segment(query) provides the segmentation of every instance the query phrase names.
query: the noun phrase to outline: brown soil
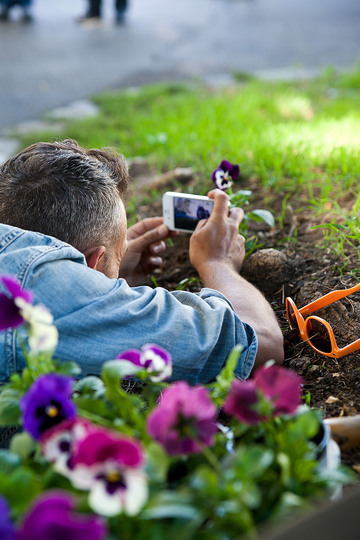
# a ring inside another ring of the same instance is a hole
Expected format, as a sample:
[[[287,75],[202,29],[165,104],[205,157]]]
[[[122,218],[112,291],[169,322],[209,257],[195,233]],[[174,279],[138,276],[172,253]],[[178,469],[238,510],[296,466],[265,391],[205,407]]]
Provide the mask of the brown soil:
[[[330,358],[320,354],[299,339],[296,332],[290,330],[286,319],[285,298],[291,296],[299,308],[327,293],[336,289],[348,288],[357,284],[357,279],[350,273],[359,267],[358,255],[354,249],[346,248],[346,258],[338,257],[328,248],[320,247],[323,234],[322,229],[312,230],[313,226],[332,220],[334,215],[316,217],[315,212],[305,206],[301,196],[291,198],[292,205],[288,204],[281,228],[277,225],[273,230],[263,224],[249,223],[249,235],[256,234],[261,247],[245,261],[241,274],[260,289],[274,308],[284,335],[285,351],[285,365],[302,376],[304,383],[304,392],[312,407],[321,408],[325,417],[348,416],[360,414],[360,350],[339,359]],[[332,327],[340,348],[360,338],[360,291],[316,313],[327,320]],[[154,275],[158,285],[172,290],[185,278],[198,277],[188,258],[189,235],[181,233],[165,253],[163,268]],[[282,214],[283,194],[266,192],[254,178],[246,181],[246,189],[253,189],[251,208],[271,208],[276,217]],[[342,462],[357,468],[360,464],[360,448],[342,451]],[[148,178],[146,184],[164,191],[173,188],[169,182],[174,176],[168,173],[162,178]],[[138,218],[161,214],[161,205],[158,203],[140,207]],[[195,292],[201,289],[201,282],[193,282],[186,289]],[[347,200],[338,201],[343,207],[352,205],[354,201],[349,195]],[[188,191],[184,185],[182,191]]]

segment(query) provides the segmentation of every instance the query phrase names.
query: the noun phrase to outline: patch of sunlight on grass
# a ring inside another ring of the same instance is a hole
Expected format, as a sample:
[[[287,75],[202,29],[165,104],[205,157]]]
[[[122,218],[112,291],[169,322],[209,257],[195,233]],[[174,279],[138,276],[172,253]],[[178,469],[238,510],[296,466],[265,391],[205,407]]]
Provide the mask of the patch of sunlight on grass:
[[[323,118],[310,124],[298,123],[277,124],[268,128],[271,133],[268,138],[285,145],[288,145],[308,151],[313,158],[322,159],[328,157],[334,149],[343,148],[353,151],[358,151],[360,147],[360,134],[359,125],[360,119],[359,114],[353,113],[339,119],[335,119],[331,118],[327,119]]]
[[[298,119],[311,120],[314,116],[314,112],[311,104],[311,100],[306,96],[296,94],[292,94],[288,93],[290,94],[285,94],[278,97],[275,102],[281,116],[291,119]]]

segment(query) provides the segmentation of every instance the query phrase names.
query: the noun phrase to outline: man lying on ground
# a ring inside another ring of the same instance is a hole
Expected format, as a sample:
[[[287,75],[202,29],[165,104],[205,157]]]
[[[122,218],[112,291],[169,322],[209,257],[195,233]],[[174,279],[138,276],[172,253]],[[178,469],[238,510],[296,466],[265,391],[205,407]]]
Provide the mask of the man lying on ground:
[[[34,291],[34,304],[42,303],[50,310],[59,333],[59,341],[54,357],[60,360],[72,360],[80,364],[84,374],[99,374],[103,362],[112,359],[125,350],[153,343],[169,351],[173,362],[173,380],[183,379],[192,384],[210,382],[218,374],[231,350],[238,343],[243,347],[236,370],[238,378],[246,379],[254,367],[272,359],[279,363],[283,361],[283,338],[273,310],[260,292],[239,275],[245,254],[244,239],[237,231],[243,217],[243,210],[234,207],[228,214],[228,196],[219,190],[210,191],[209,196],[214,199],[214,209],[209,219],[200,221],[190,240],[189,256],[205,287],[200,293],[194,293],[141,286],[143,278],[162,263],[160,255],[165,248],[164,240],[173,234],[162,222],[162,218],[144,219],[128,229],[124,201],[129,179],[124,157],[109,150],[85,150],[72,140],[60,142],[34,144],[10,159],[0,167],[0,274],[16,276],[23,288]],[[0,383],[8,381],[9,375],[24,368],[24,357],[15,332],[11,329],[0,334]]]

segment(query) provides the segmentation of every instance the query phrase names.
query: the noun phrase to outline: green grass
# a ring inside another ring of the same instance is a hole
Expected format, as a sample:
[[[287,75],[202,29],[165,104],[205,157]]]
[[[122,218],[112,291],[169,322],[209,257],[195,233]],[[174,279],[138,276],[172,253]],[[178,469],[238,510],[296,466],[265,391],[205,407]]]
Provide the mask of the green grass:
[[[301,191],[318,214],[329,208],[329,201],[337,201],[349,191],[357,192],[360,175],[360,63],[358,69],[350,73],[338,74],[330,67],[317,79],[295,82],[265,82],[241,75],[232,87],[214,91],[199,85],[164,84],[149,86],[137,91],[105,92],[93,98],[100,108],[100,114],[96,118],[68,123],[60,138],[71,137],[77,139],[81,145],[88,147],[113,146],[127,157],[145,156],[160,172],[178,166],[192,166],[199,181],[191,190],[203,193],[209,188],[212,170],[224,159],[240,164],[244,188],[248,177],[253,176],[266,188],[293,195]],[[40,139],[54,139],[53,135],[27,136],[24,145]],[[333,205],[335,218],[338,209]]]

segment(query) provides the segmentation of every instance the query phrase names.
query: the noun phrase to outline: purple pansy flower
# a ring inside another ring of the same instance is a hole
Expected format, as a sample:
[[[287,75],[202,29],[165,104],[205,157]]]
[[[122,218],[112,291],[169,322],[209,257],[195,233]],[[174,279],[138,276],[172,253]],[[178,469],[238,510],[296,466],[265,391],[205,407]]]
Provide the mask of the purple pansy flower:
[[[79,514],[74,512],[75,503],[72,497],[68,493],[61,491],[49,491],[38,498],[29,510],[16,534],[16,540],[53,540],[62,538],[68,540],[102,540],[106,538],[107,532],[106,525],[103,519],[97,516],[86,514]]]
[[[52,373],[43,375],[36,380],[28,391],[20,401],[20,408],[22,412],[23,424],[24,429],[30,433],[35,439],[39,439],[44,432],[54,426],[66,419],[74,418],[77,409],[71,400],[72,388],[72,379],[60,374]]]
[[[229,393],[223,405],[223,408],[226,413],[249,425],[255,425],[260,422],[261,417],[255,408],[259,401],[256,388],[254,381],[246,381],[234,380]]]
[[[214,184],[218,189],[225,190],[229,188],[236,179],[238,179],[240,173],[240,169],[238,165],[232,165],[228,160],[223,160],[218,168],[213,171],[212,175],[212,179]]]
[[[265,397],[272,401],[274,408],[274,416],[278,416],[282,414],[293,414],[299,406],[301,399],[301,389],[302,379],[295,373],[283,367],[277,365],[273,365],[269,367],[264,366],[257,370],[254,379],[256,386],[261,390]]]
[[[171,356],[165,349],[153,344],[147,344],[142,347],[140,351],[136,349],[131,349],[120,354],[117,358],[117,360],[125,361],[141,369],[146,369],[150,375],[151,373],[150,379],[154,382],[162,381],[169,378],[172,373],[172,367]],[[131,366],[129,366],[129,370],[131,373]]]
[[[22,289],[20,283],[14,278],[10,276],[1,276],[0,279],[9,294],[4,293],[0,293],[0,331],[5,330],[8,328],[13,328],[23,324],[24,320],[20,312],[19,308],[14,301],[17,298],[22,298],[26,303],[30,303],[33,298],[32,292]]]
[[[0,536],[1,540],[14,540],[14,527],[11,520],[10,513],[10,509],[8,503],[4,497],[0,496]]]
[[[73,456],[73,469],[70,479],[74,486],[79,489],[89,490],[89,504],[94,511],[104,516],[113,516],[123,512],[129,515],[136,515],[147,500],[148,492],[146,476],[140,468],[143,462],[143,454],[140,444],[134,439],[116,433],[109,430],[94,427],[94,430],[89,433],[75,445]]]
[[[201,445],[211,446],[214,441],[214,435],[217,430],[216,421],[216,408],[209,396],[208,390],[202,386],[190,387],[186,382],[182,381],[174,384],[165,390],[158,406],[148,417],[147,428],[150,435],[157,441],[162,444],[170,455],[201,453]]]

